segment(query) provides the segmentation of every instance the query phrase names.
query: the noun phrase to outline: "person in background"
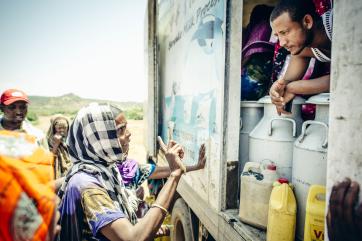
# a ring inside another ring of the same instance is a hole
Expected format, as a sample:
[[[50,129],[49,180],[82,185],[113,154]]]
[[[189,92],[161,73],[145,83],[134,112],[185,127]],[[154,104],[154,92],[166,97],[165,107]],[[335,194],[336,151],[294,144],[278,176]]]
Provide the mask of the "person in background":
[[[0,239],[4,241],[32,240],[45,241],[52,241],[56,235],[60,228],[57,224],[59,217],[59,212],[57,212],[57,197],[54,191],[54,186],[52,185],[53,177],[52,167],[53,157],[51,153],[39,147],[36,143],[35,137],[22,133],[12,131],[0,130],[0,218]]]
[[[165,154],[171,172],[168,179],[155,202],[143,218],[138,220],[136,214],[138,206],[137,198],[125,187],[116,164],[125,160],[125,154],[130,141],[130,135],[127,125],[127,121],[123,112],[113,106],[93,103],[79,111],[70,127],[67,143],[73,166],[69,171],[63,184],[58,194],[61,198],[60,209],[61,216],[60,221],[61,227],[60,240],[148,240],[154,237],[160,229],[163,220],[168,212],[168,209],[183,171],[180,157],[184,156],[182,146],[172,141],[166,146],[160,139],[160,145]]]
[[[69,121],[68,118],[60,114],[57,114],[52,117],[50,121],[50,126],[47,133],[47,141],[49,145],[49,150],[53,153],[55,157],[54,162],[54,171],[56,179],[63,177],[66,175],[71,166],[71,162],[69,154],[68,149],[65,143],[67,137],[69,125]]]
[[[21,132],[31,135],[35,136],[38,144],[45,149],[48,150],[48,145],[44,133],[33,126],[30,122],[26,120],[26,117],[28,109],[29,100],[27,96],[23,91],[16,89],[8,89],[2,93],[0,101],[0,108],[4,115],[0,117],[0,130],[7,130]]]
[[[330,81],[330,75],[329,73],[317,78],[306,80],[301,79],[304,75],[308,67],[310,58],[314,57],[321,62],[331,62],[332,14],[331,4],[328,0],[322,1],[314,0],[318,6],[326,6],[324,9],[316,8],[312,0],[281,0],[273,10],[270,17],[270,20],[273,31],[279,41],[280,46],[284,47],[291,55],[290,62],[284,76],[273,83],[269,92],[272,102],[276,106],[278,114],[289,114],[284,108],[287,103],[293,99],[295,95],[310,95],[329,91]],[[322,4],[328,2],[329,6]]]
[[[347,178],[340,182],[336,183],[333,187],[330,197],[328,211],[326,219],[328,232],[328,236],[330,241],[362,241],[362,203],[358,203],[358,196],[360,189],[360,187],[358,183]]]

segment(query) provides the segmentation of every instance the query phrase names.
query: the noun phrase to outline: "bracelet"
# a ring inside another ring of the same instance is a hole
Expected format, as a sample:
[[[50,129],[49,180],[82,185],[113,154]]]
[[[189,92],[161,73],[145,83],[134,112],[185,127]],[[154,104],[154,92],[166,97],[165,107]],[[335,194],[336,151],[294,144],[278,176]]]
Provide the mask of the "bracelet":
[[[168,214],[168,210],[162,206],[158,204],[154,203],[151,205],[151,208],[156,207],[160,209],[167,215]]]
[[[175,173],[171,172],[172,173],[168,176],[171,177],[182,177],[180,176],[185,172],[181,171],[181,175],[177,175]]]

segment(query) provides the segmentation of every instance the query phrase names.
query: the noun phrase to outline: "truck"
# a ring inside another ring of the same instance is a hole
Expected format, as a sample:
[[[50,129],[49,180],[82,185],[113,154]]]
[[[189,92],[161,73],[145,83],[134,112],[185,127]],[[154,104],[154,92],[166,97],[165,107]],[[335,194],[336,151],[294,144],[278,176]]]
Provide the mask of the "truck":
[[[238,216],[239,208],[238,203],[240,166],[243,149],[241,145],[240,131],[243,121],[240,116],[241,94],[242,28],[246,26],[252,9],[258,4],[276,5],[276,0],[148,0],[145,21],[145,61],[147,69],[148,93],[145,111],[146,127],[145,140],[148,157],[161,165],[164,159],[157,146],[157,136],[161,136],[166,142],[172,138],[182,144],[185,149],[184,163],[189,164],[197,163],[198,149],[202,143],[206,143],[207,161],[205,169],[183,175],[177,188],[179,196],[172,210],[172,219],[173,228],[171,240],[256,240],[266,240],[266,231],[258,229],[241,222]],[[347,0],[334,2],[333,9],[334,15],[331,71],[330,104],[328,138],[327,200],[333,183],[347,176],[362,184],[362,150],[361,146],[362,136],[362,80],[362,30],[359,26],[362,20],[362,2],[358,0]]]

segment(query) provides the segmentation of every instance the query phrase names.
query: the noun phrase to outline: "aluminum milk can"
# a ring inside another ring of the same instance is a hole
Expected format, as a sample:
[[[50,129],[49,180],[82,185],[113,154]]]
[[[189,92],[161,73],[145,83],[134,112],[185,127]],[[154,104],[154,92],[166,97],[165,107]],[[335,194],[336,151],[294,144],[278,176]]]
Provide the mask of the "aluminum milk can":
[[[318,95],[313,96],[308,99],[307,103],[316,104],[316,115],[314,120],[305,121],[302,126],[302,130],[301,134],[294,143],[292,181],[295,188],[295,193],[298,205],[297,220],[297,232],[296,236],[298,240],[303,240],[306,210],[306,206],[308,191],[311,185],[319,185],[326,186],[327,155],[328,139],[329,93],[323,93]]]
[[[292,106],[292,114],[286,115],[278,116],[275,106],[272,104],[269,96],[266,96],[257,101],[264,104],[264,116],[250,134],[249,139],[249,161],[256,162],[262,162],[266,160],[272,161],[278,167],[277,171],[279,176],[291,180],[292,174],[293,145],[297,135],[299,135],[301,127],[303,121],[301,117],[301,105],[305,102],[303,98],[299,97],[294,98]]]
[[[239,176],[243,170],[245,163],[249,161],[249,134],[254,128],[263,116],[263,104],[259,103],[256,101],[241,101],[240,110],[240,130],[239,153]]]

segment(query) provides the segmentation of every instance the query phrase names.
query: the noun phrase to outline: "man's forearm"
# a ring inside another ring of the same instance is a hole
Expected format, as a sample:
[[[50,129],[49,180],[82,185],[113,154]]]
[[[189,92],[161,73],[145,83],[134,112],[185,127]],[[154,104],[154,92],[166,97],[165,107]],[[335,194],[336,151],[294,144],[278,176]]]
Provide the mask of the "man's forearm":
[[[329,92],[330,86],[330,75],[326,75],[315,79],[294,81],[288,84],[286,88],[287,88],[287,91],[293,93],[293,94],[304,95],[316,94],[324,92]]]

